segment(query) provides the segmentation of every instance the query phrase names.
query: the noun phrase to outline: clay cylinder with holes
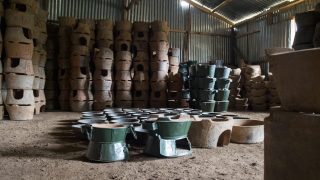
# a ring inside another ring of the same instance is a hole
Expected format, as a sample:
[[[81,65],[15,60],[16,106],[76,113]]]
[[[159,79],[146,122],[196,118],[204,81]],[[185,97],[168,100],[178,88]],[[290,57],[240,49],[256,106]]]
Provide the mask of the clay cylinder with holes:
[[[30,30],[24,29],[20,27],[7,27],[4,40],[6,52],[7,57],[12,58],[18,58],[31,60],[32,59],[33,49],[33,42]]]
[[[137,51],[134,58],[134,62],[148,62],[149,60],[149,56],[148,52],[142,51]]]
[[[94,96],[94,102],[100,102],[111,101],[113,100],[113,96],[111,91],[95,91]]]
[[[103,102],[94,102],[93,105],[93,110],[96,111],[100,111],[104,109],[109,107],[113,107],[113,101],[107,101]]]
[[[96,28],[98,31],[101,30],[108,30],[112,31],[113,29],[113,22],[110,20],[97,20]]]
[[[153,61],[150,63],[151,71],[156,72],[154,71],[159,71],[168,72],[169,68],[169,64],[168,61]]]
[[[145,100],[141,101],[133,101],[133,107],[136,108],[147,108],[148,106],[148,101],[143,101]]]
[[[32,30],[34,27],[34,18],[35,20],[34,14],[26,12],[23,12],[11,9],[6,9],[5,14],[5,19],[7,27],[21,27],[26,28]]]
[[[21,59],[17,58],[7,58],[5,62],[4,71],[6,73],[15,73],[27,75],[34,75],[33,66],[32,61],[30,60]]]
[[[70,79],[75,79],[82,78],[91,79],[91,73],[89,67],[72,67],[70,70]]]
[[[108,40],[113,41],[113,31],[111,30],[102,30],[98,29],[96,38],[99,40]]]
[[[102,59],[107,59],[112,60],[114,59],[114,55],[113,51],[110,48],[104,47],[100,48],[95,50],[95,58]]]
[[[135,90],[133,93],[133,100],[136,101],[144,100],[147,101],[149,100],[149,91],[143,91]]]
[[[156,91],[158,90],[154,91],[155,90],[151,91],[150,96],[150,100],[151,100],[166,101],[167,99],[167,92],[165,91]]]
[[[93,79],[98,80],[98,79],[103,80],[107,80],[112,81],[113,79],[113,74],[111,69],[96,69],[94,73]]]
[[[70,84],[71,90],[90,90],[92,85],[92,81],[88,79],[84,78],[81,79],[81,78],[77,79],[70,79]]]
[[[160,41],[162,42],[149,42],[150,51],[152,52],[157,51],[164,51],[168,52],[169,47],[169,43],[165,41]]]
[[[9,115],[11,121],[12,120],[32,120],[33,118],[35,105],[27,105],[23,106],[17,105],[6,105],[6,109]]]
[[[70,98],[68,98],[72,101],[82,101],[93,100],[93,96],[91,92],[87,90],[72,90],[70,93]]]
[[[109,80],[98,79],[94,79],[93,81],[94,87],[94,89],[99,91],[100,89],[100,91],[104,90],[108,90],[109,91],[113,89],[113,82]]]
[[[111,40],[102,40],[98,39],[96,42],[97,47],[102,48],[100,47],[104,47],[112,49],[114,48],[114,42]]]
[[[167,90],[167,82],[165,81],[152,81],[151,80],[150,85],[152,91],[158,91],[156,90],[162,91]]]
[[[71,111],[76,112],[91,111],[92,109],[93,101],[70,101],[70,107]]]
[[[89,47],[90,43],[90,35],[86,34],[74,33],[72,33],[71,38],[71,44],[74,45],[79,45]]]
[[[116,61],[115,65],[115,69],[118,71],[130,71],[131,67],[132,61],[122,60],[118,60],[120,61]]]
[[[34,76],[24,75],[17,74],[13,73],[7,73],[5,76],[7,87],[9,89],[20,89],[31,90],[33,86],[33,82],[35,77]]]
[[[15,89],[8,89],[7,92],[7,96],[5,102],[5,104],[10,105],[34,105],[35,100],[34,97],[33,90]]]
[[[118,71],[117,70],[115,79],[116,81],[123,80],[128,80],[128,81],[132,80],[131,71]]]
[[[133,64],[133,68],[135,72],[148,72],[149,70],[149,63],[145,61],[134,61]]]
[[[128,53],[131,49],[131,42],[129,41],[119,40],[115,42],[114,46],[114,50],[118,52],[121,51],[128,51]]]
[[[149,81],[145,80],[141,81],[133,81],[133,86],[134,90],[142,91],[146,91],[150,89],[149,85]]]
[[[118,90],[127,91],[131,91],[132,87],[132,81],[130,80],[120,80],[115,82],[117,91]]]

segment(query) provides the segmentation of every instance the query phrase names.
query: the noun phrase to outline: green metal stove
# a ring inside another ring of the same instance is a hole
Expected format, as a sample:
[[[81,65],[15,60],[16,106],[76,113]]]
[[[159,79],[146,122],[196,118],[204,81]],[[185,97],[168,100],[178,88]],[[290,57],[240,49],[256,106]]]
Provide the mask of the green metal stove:
[[[143,124],[143,128],[149,131],[148,137],[146,143],[144,150],[144,153],[152,156],[161,157],[178,157],[192,154],[191,144],[187,136],[191,123],[189,119],[184,120],[182,119],[177,120],[171,119],[167,117],[163,117],[158,119],[157,121],[145,121]]]

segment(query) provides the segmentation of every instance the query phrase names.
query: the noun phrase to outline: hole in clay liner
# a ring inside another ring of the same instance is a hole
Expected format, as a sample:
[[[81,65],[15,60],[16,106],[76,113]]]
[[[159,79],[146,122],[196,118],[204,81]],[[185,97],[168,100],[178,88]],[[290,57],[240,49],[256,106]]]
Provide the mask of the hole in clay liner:
[[[80,37],[79,40],[80,45],[87,46],[87,42],[88,43],[86,38],[84,37]]]
[[[139,38],[143,38],[145,36],[144,33],[145,32],[138,32],[138,36]]]
[[[135,94],[136,97],[141,97],[142,96],[142,92],[140,91],[136,91]]]
[[[27,10],[27,6],[24,4],[18,4],[18,2],[15,6],[15,9],[22,12],[26,12]]]
[[[80,70],[81,74],[86,75],[87,73],[87,68],[85,67],[81,67]]]
[[[144,66],[141,64],[140,63],[137,67],[137,71],[144,71]]]
[[[134,59],[137,55],[137,49],[136,45],[133,45],[132,48],[133,57]]]
[[[116,34],[117,38],[119,36],[121,31],[117,31]]]
[[[39,97],[39,90],[33,90],[34,97]]]
[[[20,58],[11,58],[11,67],[13,68],[17,67],[20,63]]]
[[[23,32],[23,35],[26,37],[24,38],[31,39],[31,31],[30,30],[26,28],[22,28]]]
[[[168,52],[168,56],[172,56],[172,52],[170,52],[172,51]]]
[[[42,105],[40,108],[40,112],[44,112],[45,110],[45,105]]]
[[[122,43],[120,47],[121,51],[128,51],[129,49],[128,45],[124,43],[123,44]]]
[[[159,91],[157,91],[154,93],[155,97],[159,98],[161,96],[161,92]]]
[[[113,44],[110,44],[109,48],[112,49],[113,49]]]
[[[75,97],[77,96],[77,90],[73,90],[72,93],[74,98]]]
[[[227,130],[223,132],[219,137],[218,141],[217,146],[221,146],[228,145],[230,140],[231,135],[231,131],[229,130]]]
[[[20,89],[13,89],[13,95],[15,99],[22,99],[24,95],[24,90]]]
[[[33,43],[36,48],[38,44],[37,42],[39,41],[37,39],[33,39]]]
[[[108,70],[102,69],[101,71],[101,75],[105,77],[108,76],[109,73]]]
[[[66,69],[61,69],[60,71],[60,75],[63,76],[64,76],[66,71],[64,70]]]

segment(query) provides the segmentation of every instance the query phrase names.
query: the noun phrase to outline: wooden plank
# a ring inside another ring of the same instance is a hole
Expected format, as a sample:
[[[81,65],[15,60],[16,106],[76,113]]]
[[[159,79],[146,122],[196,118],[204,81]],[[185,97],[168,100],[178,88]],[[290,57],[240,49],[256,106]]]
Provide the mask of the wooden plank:
[[[254,31],[248,32],[237,35],[236,38],[241,38],[242,37],[251,35],[256,33],[260,33],[260,30],[256,30]]]

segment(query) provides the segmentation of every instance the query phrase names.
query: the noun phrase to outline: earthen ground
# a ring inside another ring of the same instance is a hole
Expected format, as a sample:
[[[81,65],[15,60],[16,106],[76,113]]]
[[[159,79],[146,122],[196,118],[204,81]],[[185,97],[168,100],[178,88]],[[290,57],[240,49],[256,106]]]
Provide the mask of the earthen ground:
[[[69,179],[140,179],[234,179],[243,179],[247,180],[252,179],[263,179],[263,143],[248,145],[231,143],[227,146],[214,149],[201,149],[193,148],[193,155],[179,158],[162,159],[146,156],[140,153],[140,150],[131,150],[130,160],[125,162],[103,163],[95,163],[89,162],[85,157],[87,142],[82,142],[75,137],[70,125],[80,117],[80,113],[60,112],[47,112],[36,116],[34,120],[21,122],[15,121],[0,121],[0,179],[4,180],[27,179]],[[263,120],[269,113],[238,112],[243,116],[250,117],[254,119]]]

